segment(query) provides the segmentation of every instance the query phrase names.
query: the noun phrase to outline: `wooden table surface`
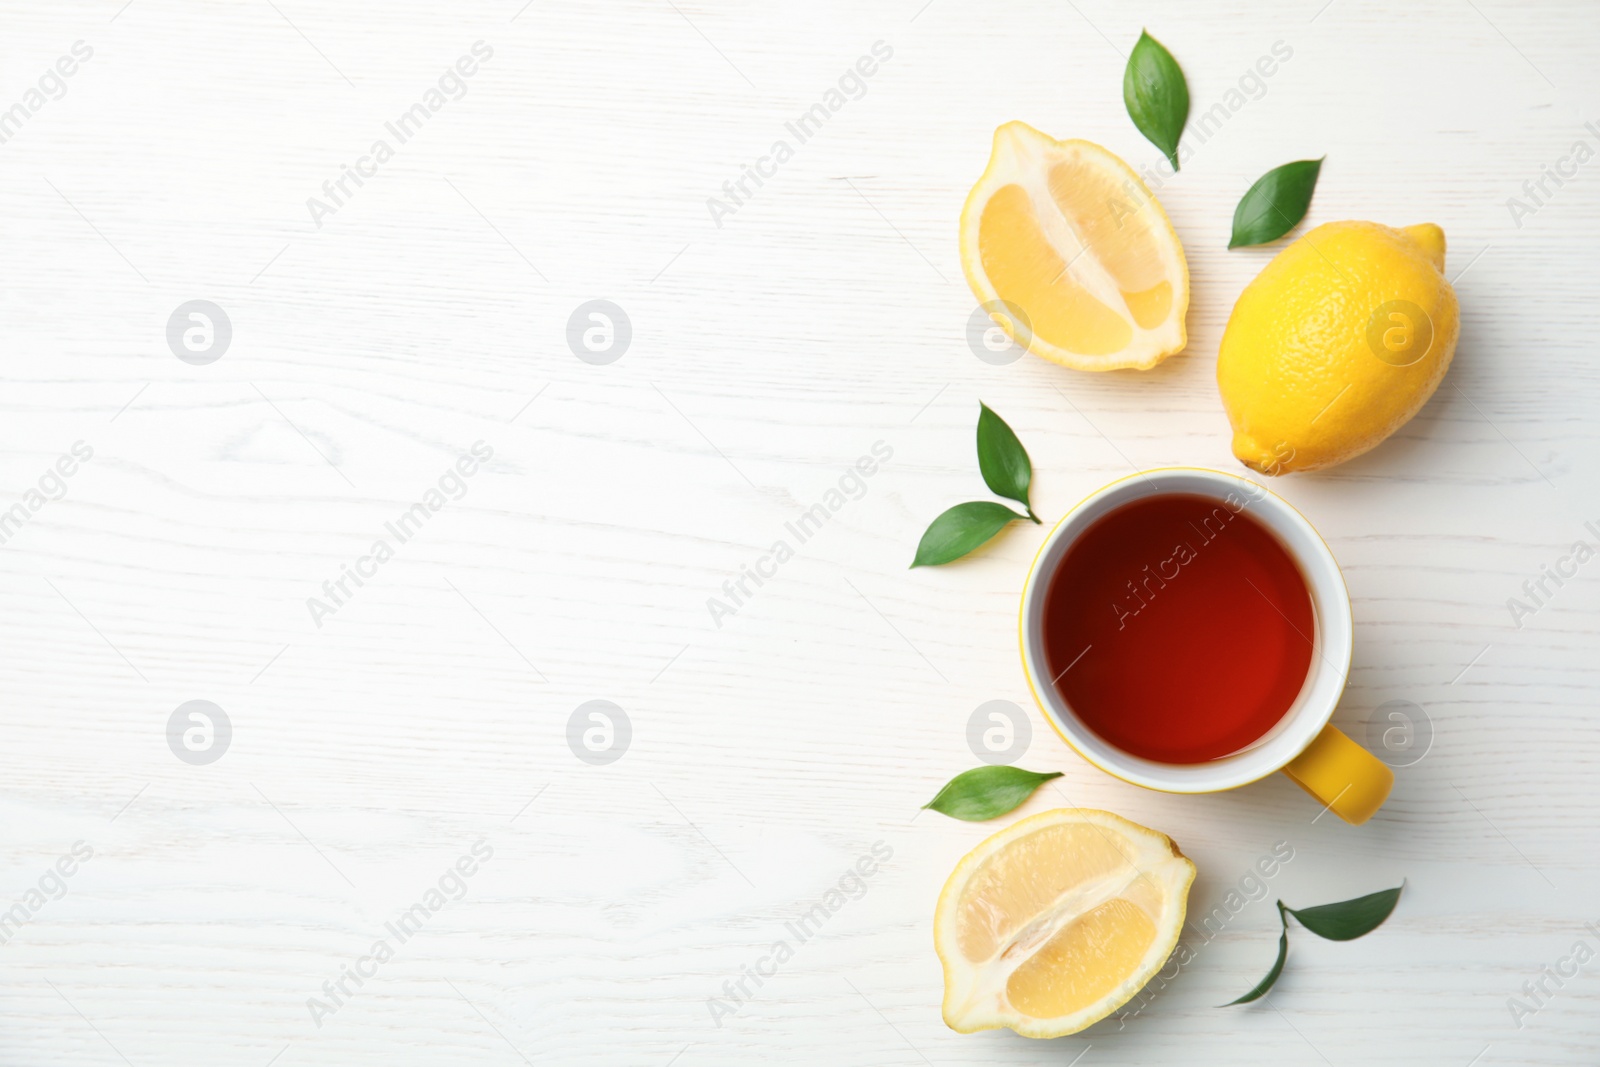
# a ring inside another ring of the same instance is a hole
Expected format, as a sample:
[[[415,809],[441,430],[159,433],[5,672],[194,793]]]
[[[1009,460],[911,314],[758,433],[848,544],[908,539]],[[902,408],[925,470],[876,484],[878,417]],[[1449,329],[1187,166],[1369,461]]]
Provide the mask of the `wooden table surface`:
[[[0,40],[4,420],[0,435],[0,632],[7,729],[0,870],[0,1064],[679,1064],[1596,1064],[1600,1027],[1600,916],[1597,562],[1559,564],[1579,541],[1598,546],[1594,243],[1600,216],[1600,23],[1594,3],[1159,2],[615,3],[16,0]],[[971,437],[980,398],[1007,418],[1033,455],[1036,509],[1048,520],[1128,471],[1178,463],[1235,470],[1212,370],[1231,303],[1274,249],[1225,250],[1233,204],[1272,165],[1327,155],[1309,219],[1441,224],[1464,317],[1456,363],[1435,399],[1388,444],[1340,469],[1271,483],[1324,533],[1348,576],[1357,627],[1353,676],[1335,720],[1398,765],[1393,799],[1368,826],[1343,826],[1281,776],[1223,796],[1166,796],[1112,780],[1068,751],[1033,710],[1014,647],[1018,589],[1047,527],[1017,527],[965,563],[908,571],[915,542],[935,513],[981,493]],[[1026,768],[1066,772],[1021,810],[1100,806],[1170,833],[1200,867],[1191,912],[1227,917],[1185,937],[1195,957],[1141,1012],[1054,1042],[946,1030],[929,927],[936,893],[956,859],[993,829],[918,811],[946,778],[974,764],[968,722],[990,700],[1027,708]],[[1150,373],[1075,374],[1031,357],[995,366],[972,351],[954,224],[998,123],[1016,119],[1156,165],[1119,97],[1124,57],[1144,26],[1173,49],[1209,129],[1159,195],[1185,245],[1193,279],[1188,350]],[[1300,935],[1270,1001],[1223,1010],[1272,960],[1277,898],[1307,906],[1404,881],[1399,910],[1371,937],[1342,945]],[[1557,564],[1572,572],[1525,618],[1507,605]],[[1245,878],[1275,846],[1294,855],[1265,886]],[[821,901],[831,914],[802,941],[790,925]],[[820,502],[829,520],[802,540],[789,527]]]

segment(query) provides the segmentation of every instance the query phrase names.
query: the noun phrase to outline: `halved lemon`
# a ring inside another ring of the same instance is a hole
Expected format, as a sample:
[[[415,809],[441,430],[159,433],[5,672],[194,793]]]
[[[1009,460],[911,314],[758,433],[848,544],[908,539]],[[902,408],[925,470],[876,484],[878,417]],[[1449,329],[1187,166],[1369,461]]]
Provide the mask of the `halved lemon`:
[[[996,129],[989,165],[967,198],[961,217],[960,252],[964,273],[979,302],[1016,343],[1049,360],[1080,370],[1149,369],[1186,346],[1185,319],[1189,296],[1188,272],[1182,247],[1163,209],[1139,176],[1116,155],[1086,140],[1055,141],[1023,122],[1010,122]]]
[[[933,939],[945,972],[944,1022],[963,1033],[1007,1027],[1026,1037],[1049,1038],[1075,1033],[1108,1016],[1132,998],[1162,966],[1177,945],[1196,868],[1169,837],[1106,811],[1060,808],[1026,818],[985,840],[957,865],[938,898]]]

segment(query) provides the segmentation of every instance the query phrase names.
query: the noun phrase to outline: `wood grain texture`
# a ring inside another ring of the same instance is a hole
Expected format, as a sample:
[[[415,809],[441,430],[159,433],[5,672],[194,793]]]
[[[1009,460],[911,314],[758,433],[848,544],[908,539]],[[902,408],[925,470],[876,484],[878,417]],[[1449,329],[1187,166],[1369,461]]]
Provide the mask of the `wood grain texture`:
[[[94,55],[1,146],[2,512],[80,440],[94,456],[0,548],[6,746],[0,910],[13,906],[81,839],[94,854],[0,949],[0,1061],[9,1064],[838,1064],[1592,1064],[1600,996],[1592,963],[1518,1024],[1506,1001],[1596,933],[1597,589],[1593,562],[1518,628],[1505,603],[1600,517],[1594,303],[1600,174],[1590,162],[1520,221],[1505,206],[1600,120],[1595,6],[1464,0],[1180,4],[633,0],[601,5],[17,0],[0,35],[0,113],[82,40]],[[1234,468],[1211,371],[1227,312],[1272,249],[1225,251],[1233,204],[1272,165],[1327,154],[1309,222],[1355,217],[1444,227],[1465,321],[1447,385],[1393,441],[1343,468],[1274,485],[1319,526],[1346,569],[1358,626],[1352,685],[1335,721],[1356,732],[1388,700],[1424,708],[1435,740],[1369,826],[1341,826],[1284,779],[1201,799],[1149,793],[1094,772],[1038,722],[1023,766],[1067,772],[1025,807],[1102,806],[1171,833],[1199,866],[1194,916],[1209,914],[1276,841],[1296,849],[1262,901],[1248,904],[1138,1016],[1053,1043],[945,1030],[929,926],[936,892],[956,859],[989,831],[917,811],[947,777],[972,764],[965,723],[984,700],[1029,703],[1014,645],[1016,595],[1044,529],[1016,527],[975,558],[943,569],[905,569],[926,521],[981,489],[970,442],[980,396],[1010,421],[1034,458],[1036,510],[1051,520],[1108,479],[1163,463]],[[1119,100],[1123,54],[1147,26],[1185,66],[1198,116],[1281,40],[1294,52],[1160,190],[1194,275],[1189,350],[1150,373],[1084,376],[1033,359],[992,367],[970,353],[954,222],[997,124],[1015,118],[1155,164]],[[1218,1011],[1266,970],[1275,935],[1272,895],[1301,906],[1390,886],[1404,878],[1408,892],[1379,934],[1345,945],[1299,936],[1271,1003]],[[305,606],[480,440],[495,457],[319,629]],[[894,53],[836,115],[719,227],[705,206],[879,40]],[[879,441],[894,453],[846,506],[720,627],[706,606]],[[306,206],[481,39],[494,55],[319,228]],[[481,839],[494,855],[320,1027],[307,1006]],[[877,841],[894,856],[730,1018],[707,1008]],[[222,305],[235,333],[219,362],[191,367],[167,349],[167,317],[193,298]],[[634,339],[618,363],[594,367],[567,349],[567,317],[595,297],[625,308]],[[234,738],[218,763],[191,767],[167,748],[168,715],[194,698],[225,708]],[[567,748],[568,716],[595,698],[624,707],[634,734],[623,759],[591,767]]]

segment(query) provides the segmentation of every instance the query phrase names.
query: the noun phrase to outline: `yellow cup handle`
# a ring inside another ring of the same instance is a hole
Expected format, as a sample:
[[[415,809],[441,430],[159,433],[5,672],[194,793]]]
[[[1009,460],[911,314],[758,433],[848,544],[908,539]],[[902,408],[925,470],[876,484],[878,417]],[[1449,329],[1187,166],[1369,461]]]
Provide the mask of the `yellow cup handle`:
[[[1394,779],[1393,770],[1336,727],[1329,723],[1303,752],[1283,768],[1284,772],[1320,803],[1350,824],[1358,825],[1367,821],[1382,805],[1389,795]]]

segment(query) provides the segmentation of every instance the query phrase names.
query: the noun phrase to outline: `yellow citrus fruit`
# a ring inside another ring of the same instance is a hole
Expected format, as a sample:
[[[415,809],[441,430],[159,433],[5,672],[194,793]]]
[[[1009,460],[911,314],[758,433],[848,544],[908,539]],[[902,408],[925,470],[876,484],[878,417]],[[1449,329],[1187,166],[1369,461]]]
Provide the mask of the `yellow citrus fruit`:
[[[1060,808],[1029,817],[988,838],[961,860],[945,884],[936,907],[933,938],[946,976],[942,1017],[951,1028],[964,1033],[1007,1027],[1026,1037],[1049,1038],[1075,1033],[1106,1017],[1133,997],[1161,967],[1178,943],[1195,868],[1169,837],[1105,811]]]
[[[1349,221],[1321,224],[1282,250],[1240,294],[1222,339],[1217,366],[1218,386],[1234,432],[1232,451],[1247,467],[1269,475],[1330,467],[1370,450],[1412,418],[1431,396],[1449,368],[1459,333],[1459,309],[1455,292],[1444,275],[1445,235],[1431,223],[1397,229],[1370,222]]]
[[[1016,343],[1051,361],[1080,370],[1147,369],[1184,348],[1189,287],[1183,249],[1163,209],[1138,175],[1113,153],[1087,140],[1055,141],[1023,122],[1010,122],[996,129],[990,163],[965,201],[960,224],[960,251],[964,274],[981,304]]]

